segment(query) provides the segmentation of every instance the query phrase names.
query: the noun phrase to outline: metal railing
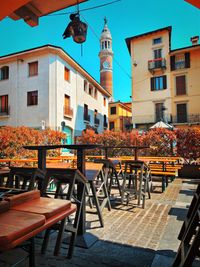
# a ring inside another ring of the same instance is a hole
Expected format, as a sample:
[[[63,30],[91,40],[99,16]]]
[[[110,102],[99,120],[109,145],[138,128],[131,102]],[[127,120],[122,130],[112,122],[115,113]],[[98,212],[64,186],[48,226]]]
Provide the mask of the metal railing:
[[[172,116],[172,123],[200,123],[200,114],[191,114],[187,115],[185,114],[181,116]]]
[[[108,128],[108,124],[109,123],[105,122],[103,123],[103,127],[107,129]]]
[[[84,121],[86,122],[90,122],[90,115],[86,114],[84,114]]]
[[[148,70],[151,71],[157,69],[166,69],[166,59],[164,58],[156,58],[158,59],[149,60],[148,63]]]
[[[100,120],[98,118],[94,117],[94,123],[95,125],[99,125],[100,124]]]

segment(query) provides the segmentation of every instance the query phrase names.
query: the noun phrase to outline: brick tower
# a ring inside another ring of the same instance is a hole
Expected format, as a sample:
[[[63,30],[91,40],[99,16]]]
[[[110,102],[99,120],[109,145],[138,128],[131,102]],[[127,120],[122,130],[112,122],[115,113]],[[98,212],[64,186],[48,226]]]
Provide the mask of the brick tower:
[[[104,18],[104,27],[101,34],[100,43],[100,50],[99,54],[100,60],[100,82],[101,86],[107,90],[111,95],[112,97],[113,92],[113,88],[112,69],[113,54],[112,49],[112,39],[111,34],[108,28],[107,24],[107,20],[108,19]]]

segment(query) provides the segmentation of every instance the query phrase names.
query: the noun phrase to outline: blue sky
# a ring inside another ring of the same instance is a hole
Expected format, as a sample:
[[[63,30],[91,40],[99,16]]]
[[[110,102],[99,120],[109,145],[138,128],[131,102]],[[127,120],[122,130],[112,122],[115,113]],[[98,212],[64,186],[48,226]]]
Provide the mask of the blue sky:
[[[113,40],[114,64],[113,62],[114,100],[130,101],[131,89],[131,73],[130,56],[125,42],[125,38],[129,37],[168,26],[172,26],[172,49],[174,49],[190,45],[190,36],[200,35],[200,10],[189,4],[183,0],[140,0],[121,0],[121,1],[99,8],[81,12],[82,20],[86,20],[89,25],[87,39],[83,46],[83,54],[81,57],[81,49],[80,45],[73,42],[71,38],[63,40],[62,35],[69,21],[69,15],[47,16],[40,18],[39,26],[32,28],[22,21],[14,21],[8,18],[3,19],[0,23],[0,34],[1,38],[0,47],[0,56],[11,53],[47,44],[57,45],[61,47],[68,53],[99,82],[99,60],[98,55],[100,46],[98,38],[100,35],[104,24],[103,20],[105,16],[108,18],[108,26],[111,32]],[[91,0],[80,5],[80,9],[91,7],[114,1],[115,0]],[[76,7],[72,7],[55,13],[73,12],[76,11]]]

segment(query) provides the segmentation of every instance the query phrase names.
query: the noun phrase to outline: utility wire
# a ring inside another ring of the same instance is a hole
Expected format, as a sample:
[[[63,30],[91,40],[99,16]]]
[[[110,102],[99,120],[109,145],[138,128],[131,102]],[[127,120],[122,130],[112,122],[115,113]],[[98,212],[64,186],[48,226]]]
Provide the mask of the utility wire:
[[[83,9],[79,10],[80,12],[85,11],[91,10],[94,9],[103,7],[109,5],[113,4],[122,0],[117,0],[107,3],[96,6]],[[64,13],[53,14],[49,14],[45,16],[57,16],[70,14],[75,12],[62,12]]]

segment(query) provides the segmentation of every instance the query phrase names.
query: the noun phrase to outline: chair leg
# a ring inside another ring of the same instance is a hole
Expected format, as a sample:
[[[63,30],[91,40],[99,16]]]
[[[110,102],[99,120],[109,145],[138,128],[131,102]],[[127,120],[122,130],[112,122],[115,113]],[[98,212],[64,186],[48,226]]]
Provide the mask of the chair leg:
[[[94,200],[98,215],[101,227],[104,227],[103,217],[102,215],[100,206],[99,201],[97,197],[96,190],[94,186],[93,182],[90,182],[90,184]]]
[[[35,246],[34,237],[30,239],[30,243],[29,254],[29,267],[35,267]]]
[[[71,232],[71,238],[70,238],[68,251],[67,258],[70,259],[72,258],[73,253],[76,239],[77,233],[77,231],[73,232]]]
[[[59,252],[60,252],[60,248],[62,243],[63,236],[65,228],[65,226],[67,218],[64,218],[61,222],[59,229],[59,231],[57,237],[56,243],[54,251],[54,255],[57,256],[58,256]]]
[[[45,232],[44,238],[43,241],[41,250],[41,254],[45,254],[48,244],[51,230],[49,229],[48,228]]]

